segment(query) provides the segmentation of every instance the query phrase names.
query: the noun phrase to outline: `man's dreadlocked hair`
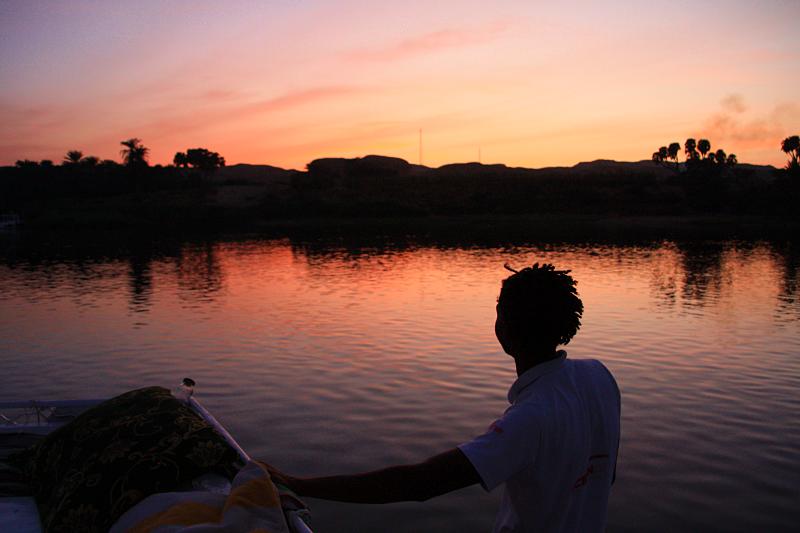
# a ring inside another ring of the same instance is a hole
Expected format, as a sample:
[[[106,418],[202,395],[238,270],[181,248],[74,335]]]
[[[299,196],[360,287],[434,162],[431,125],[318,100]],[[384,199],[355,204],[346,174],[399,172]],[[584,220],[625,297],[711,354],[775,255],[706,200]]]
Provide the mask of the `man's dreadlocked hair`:
[[[569,274],[570,270],[559,271],[551,264],[536,264],[518,271],[504,265],[515,274],[503,280],[498,302],[498,309],[513,336],[518,338],[527,348],[567,344],[580,328],[583,306],[575,288],[576,282]]]

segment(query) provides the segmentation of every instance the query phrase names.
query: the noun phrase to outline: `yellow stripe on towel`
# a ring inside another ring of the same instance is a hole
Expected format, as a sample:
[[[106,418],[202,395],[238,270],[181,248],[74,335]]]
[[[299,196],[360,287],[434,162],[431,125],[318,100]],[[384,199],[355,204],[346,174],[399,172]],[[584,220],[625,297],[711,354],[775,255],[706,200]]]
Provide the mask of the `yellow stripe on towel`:
[[[268,476],[258,478],[249,480],[232,490],[225,503],[223,514],[231,507],[254,508],[259,507],[264,508],[281,506],[278,494]]]
[[[129,530],[129,533],[149,533],[157,527],[168,525],[179,525],[188,526],[206,523],[219,523],[221,515],[219,508],[195,502],[184,502],[173,506],[147,518]]]

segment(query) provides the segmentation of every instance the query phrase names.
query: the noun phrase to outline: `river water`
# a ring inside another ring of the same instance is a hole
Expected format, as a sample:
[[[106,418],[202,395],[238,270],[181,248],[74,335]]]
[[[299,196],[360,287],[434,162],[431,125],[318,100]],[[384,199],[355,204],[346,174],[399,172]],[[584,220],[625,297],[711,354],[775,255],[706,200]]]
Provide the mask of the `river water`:
[[[126,239],[32,239],[24,237],[2,239],[0,250],[0,399],[106,397],[146,385],[174,386],[184,375],[196,379],[198,396],[251,454],[296,475],[319,475],[359,471],[422,460],[477,435],[506,408],[506,391],[515,378],[512,360],[502,353],[493,335],[494,308],[506,261],[517,268],[542,260],[572,270],[585,306],[583,327],[568,348],[569,358],[600,358],[617,377],[623,397],[622,437],[617,478],[610,504],[609,531],[790,531],[800,520],[800,313],[797,245],[781,241],[515,242],[474,244],[434,239],[246,238],[158,242]],[[500,496],[473,487],[423,503],[363,506],[311,500],[315,531],[438,531],[490,531]]]

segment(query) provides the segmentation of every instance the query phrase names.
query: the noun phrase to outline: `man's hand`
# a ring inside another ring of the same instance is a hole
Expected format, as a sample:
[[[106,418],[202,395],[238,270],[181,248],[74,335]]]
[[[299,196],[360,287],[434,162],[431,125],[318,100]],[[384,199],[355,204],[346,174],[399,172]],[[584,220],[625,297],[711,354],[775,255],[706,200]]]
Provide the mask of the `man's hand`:
[[[269,464],[263,461],[255,461],[267,469],[271,479],[276,485],[281,485],[295,492],[297,492],[293,485],[296,481],[296,479],[286,474]]]

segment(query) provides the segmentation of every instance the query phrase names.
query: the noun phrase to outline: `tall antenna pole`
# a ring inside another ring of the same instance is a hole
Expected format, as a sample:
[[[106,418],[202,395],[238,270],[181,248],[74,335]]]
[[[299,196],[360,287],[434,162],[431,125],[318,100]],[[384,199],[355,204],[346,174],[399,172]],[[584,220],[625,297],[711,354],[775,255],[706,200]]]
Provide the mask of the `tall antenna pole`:
[[[420,127],[419,132],[419,165],[422,166],[423,162],[423,157],[422,136],[422,130]]]

